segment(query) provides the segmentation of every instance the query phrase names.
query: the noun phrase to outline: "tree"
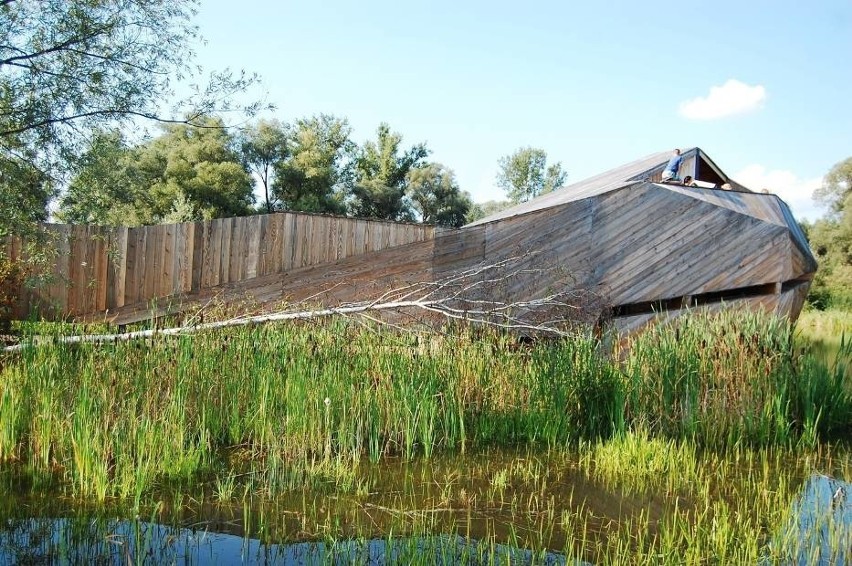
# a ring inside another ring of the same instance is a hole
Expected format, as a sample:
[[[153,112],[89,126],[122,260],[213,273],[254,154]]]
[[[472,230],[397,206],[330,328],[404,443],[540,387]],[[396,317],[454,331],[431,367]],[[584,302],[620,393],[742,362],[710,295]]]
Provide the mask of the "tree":
[[[817,189],[814,194],[815,199],[828,205],[833,213],[841,214],[845,211],[852,210],[852,156],[834,165],[824,178],[823,182],[823,186]]]
[[[836,164],[825,176],[822,187],[815,191],[814,197],[830,205],[830,212],[811,226],[806,226],[806,231],[813,251],[819,263],[819,268],[814,279],[809,299],[815,305],[821,307],[836,306],[848,308],[852,306],[852,157]]]
[[[347,120],[328,115],[320,115],[297,121],[290,139],[290,155],[288,159],[278,161],[273,167],[275,178],[272,186],[275,199],[284,210],[312,212],[343,213],[345,209],[345,199],[351,183],[351,164],[354,145],[350,138],[351,130]]]
[[[490,200],[480,203],[475,203],[471,206],[465,222],[470,223],[497,213],[514,205],[509,201],[504,201]]]
[[[451,227],[459,227],[465,224],[467,215],[473,203],[468,193],[461,191],[456,181],[453,171],[438,163],[431,163],[422,167],[414,168],[409,171],[407,180],[410,199],[422,222]]]
[[[272,190],[274,182],[274,173],[277,167],[285,161],[290,155],[289,147],[290,143],[288,126],[276,120],[267,121],[262,119],[254,126],[249,127],[242,133],[241,146],[241,153],[245,166],[259,178],[264,192],[266,212],[271,213],[279,202]]]
[[[173,94],[174,84],[197,78],[200,73],[192,64],[192,44],[200,38],[191,22],[198,0],[0,0],[0,157],[5,171],[20,170],[26,179],[17,185],[33,192],[23,200],[33,207],[45,202],[44,195],[53,196],[52,190],[91,132],[140,119],[196,124],[208,114],[233,109],[233,95],[252,84],[256,78],[226,71],[212,74],[207,84],[192,86],[191,102],[179,103],[173,113],[164,114],[160,108]],[[26,180],[38,177],[52,181],[34,184]],[[254,103],[241,108],[248,112],[258,109]],[[27,213],[37,218],[44,209]],[[1,190],[9,190],[5,178]]]
[[[206,118],[200,128],[179,124],[162,125],[163,134],[139,146],[129,147],[117,130],[97,133],[79,161],[80,165],[60,202],[59,219],[71,222],[135,225],[179,222],[249,214],[254,200],[252,178],[240,161],[234,138],[217,118]]]
[[[67,189],[61,197],[57,217],[61,222],[109,225],[126,224],[131,216],[136,203],[138,184],[133,182],[137,177],[133,171],[133,149],[128,145],[121,132],[117,129],[102,131],[95,131],[88,147],[76,164],[76,170]]]
[[[0,240],[12,234],[19,235],[30,234],[34,229],[35,223],[47,219],[46,207],[54,192],[53,180],[41,170],[33,166],[26,160],[21,160],[0,155],[0,224]]]
[[[355,161],[356,180],[352,190],[351,210],[356,216],[394,220],[413,220],[413,212],[405,199],[409,172],[421,165],[429,153],[424,144],[417,144],[400,154],[400,147],[403,137],[398,133],[392,133],[388,124],[382,122],[377,131],[376,143],[369,141],[365,143]]]
[[[550,166],[546,165],[547,156],[545,151],[537,148],[525,147],[499,160],[499,170],[497,178],[497,183],[506,193],[509,199],[514,203],[525,202],[542,194],[550,192],[562,186],[567,177],[559,162]]]
[[[138,208],[148,208],[148,217],[143,223],[163,222],[167,217],[171,221],[185,221],[250,214],[253,201],[253,179],[241,163],[234,138],[224,127],[220,118],[206,118],[201,122],[203,127],[199,128],[181,124],[168,124],[163,126],[164,134],[137,150],[138,177],[144,189],[142,193],[144,201]]]

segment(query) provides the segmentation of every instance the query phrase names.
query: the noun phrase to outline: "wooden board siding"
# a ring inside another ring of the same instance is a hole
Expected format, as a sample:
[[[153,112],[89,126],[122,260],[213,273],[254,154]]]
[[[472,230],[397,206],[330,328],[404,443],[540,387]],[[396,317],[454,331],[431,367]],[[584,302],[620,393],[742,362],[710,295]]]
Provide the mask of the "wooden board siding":
[[[47,224],[42,227],[57,255],[50,278],[53,283],[30,291],[23,290],[16,315],[24,319],[34,310],[61,318],[100,315],[128,307],[145,309],[155,299],[178,298],[211,289],[368,253],[433,238],[436,230],[432,226],[352,219],[312,214],[282,213],[190,223],[129,228]],[[12,239],[6,246],[6,253],[20,254],[22,242]]]
[[[793,317],[797,316],[817,265],[801,230],[786,204],[774,195],[702,189],[650,182],[669,159],[670,151],[631,163],[456,230],[441,230],[426,226],[292,213],[222,219],[181,225],[110,229],[50,225],[44,229],[57,236],[56,283],[27,298],[22,304],[54,304],[59,315],[130,322],[151,316],[152,300],[158,299],[156,314],[204,304],[215,296],[225,301],[249,299],[262,308],[276,308],[282,301],[315,303],[327,306],[373,299],[395,287],[442,280],[476,268],[512,260],[502,274],[511,275],[496,286],[483,279],[478,291],[488,300],[521,301],[560,291],[594,292],[617,313],[618,325],[625,329],[637,328],[655,317],[654,304],[685,305],[684,296],[710,304],[738,301],[748,305],[763,305]],[[685,152],[686,169],[698,161],[712,163],[697,147]]]
[[[739,213],[747,215],[781,226],[787,226],[787,222],[781,209],[779,198],[774,195],[759,193],[747,193],[671,185],[666,187],[670,191],[690,196]]]

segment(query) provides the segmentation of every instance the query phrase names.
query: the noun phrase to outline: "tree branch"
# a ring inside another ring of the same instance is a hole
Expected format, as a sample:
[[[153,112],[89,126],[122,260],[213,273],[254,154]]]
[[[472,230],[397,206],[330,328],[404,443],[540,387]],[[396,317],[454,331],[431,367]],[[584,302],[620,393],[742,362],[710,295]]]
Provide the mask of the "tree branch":
[[[70,122],[80,119],[99,116],[110,117],[131,116],[140,117],[161,123],[178,124],[185,124],[200,128],[217,129],[221,126],[207,125],[193,121],[202,117],[203,113],[193,113],[190,117],[182,119],[175,119],[163,118],[151,113],[142,112],[125,109],[104,109],[53,118],[49,118],[17,127],[0,130],[0,136],[8,136],[18,134],[54,124]]]
[[[30,60],[68,49],[72,46],[84,43],[102,34],[107,31],[110,27],[104,26],[92,33],[82,37],[70,38],[63,42],[48,48],[31,53],[25,53],[21,49],[15,48],[16,51],[24,53],[21,55],[12,57],[6,59],[0,60],[0,66],[20,61]]]
[[[18,344],[6,347],[5,352],[19,351],[28,347],[57,343],[71,344],[82,343],[106,343],[164,336],[182,335],[223,328],[254,325],[276,322],[315,319],[338,315],[346,316],[371,314],[399,310],[417,310],[442,317],[491,327],[558,337],[569,335],[578,324],[586,324],[598,320],[604,301],[600,296],[586,290],[573,288],[548,294],[542,297],[506,302],[482,298],[482,275],[489,275],[484,281],[501,284],[514,277],[531,273],[544,273],[549,270],[513,270],[500,273],[521,259],[516,257],[462,271],[440,281],[417,283],[386,291],[374,299],[325,308],[281,311],[269,314],[236,317],[221,321],[196,324],[197,314],[188,325],[163,329],[152,329],[127,333],[69,336],[53,341],[49,340]],[[490,289],[483,294],[491,295]]]

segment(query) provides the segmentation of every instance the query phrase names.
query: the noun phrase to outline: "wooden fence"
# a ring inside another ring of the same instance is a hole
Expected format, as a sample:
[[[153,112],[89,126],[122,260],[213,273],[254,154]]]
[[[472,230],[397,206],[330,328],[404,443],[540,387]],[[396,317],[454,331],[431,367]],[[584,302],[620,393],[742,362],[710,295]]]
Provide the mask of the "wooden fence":
[[[16,315],[26,318],[35,307],[43,314],[63,317],[103,311],[159,298],[186,295],[208,288],[327,262],[431,238],[435,236],[435,227],[430,226],[297,213],[280,213],[199,222],[131,228],[49,224],[42,225],[57,250],[56,261],[46,284],[22,291]],[[6,254],[17,258],[25,247],[18,240],[6,245]]]

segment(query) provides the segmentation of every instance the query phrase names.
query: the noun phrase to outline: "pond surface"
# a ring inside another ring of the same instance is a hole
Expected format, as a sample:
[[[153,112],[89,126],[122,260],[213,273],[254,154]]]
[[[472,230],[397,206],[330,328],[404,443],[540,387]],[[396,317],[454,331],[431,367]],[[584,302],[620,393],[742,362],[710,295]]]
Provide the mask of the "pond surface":
[[[611,563],[614,556],[629,564],[631,551],[647,558],[666,550],[686,556],[691,545],[706,545],[711,554],[716,537],[751,538],[768,563],[825,564],[852,564],[852,486],[836,476],[849,470],[848,452],[790,460],[790,454],[746,453],[738,463],[706,457],[700,467],[726,482],[726,486],[696,486],[676,479],[684,472],[672,468],[637,482],[624,476],[607,479],[596,472],[590,456],[557,452],[539,455],[496,450],[485,454],[408,462],[392,460],[379,464],[359,463],[353,482],[342,485],[338,480],[269,497],[243,477],[230,486],[226,498],[220,480],[162,487],[136,512],[128,510],[127,502],[111,501],[96,505],[63,496],[60,485],[50,492],[5,470],[6,496],[0,506],[0,564],[375,564],[398,563],[445,564],[560,564]],[[695,530],[684,539],[674,537],[672,527]],[[758,501],[762,492],[772,492],[765,506]],[[712,531],[716,524],[727,524],[726,530]],[[824,472],[807,472],[815,466]]]

